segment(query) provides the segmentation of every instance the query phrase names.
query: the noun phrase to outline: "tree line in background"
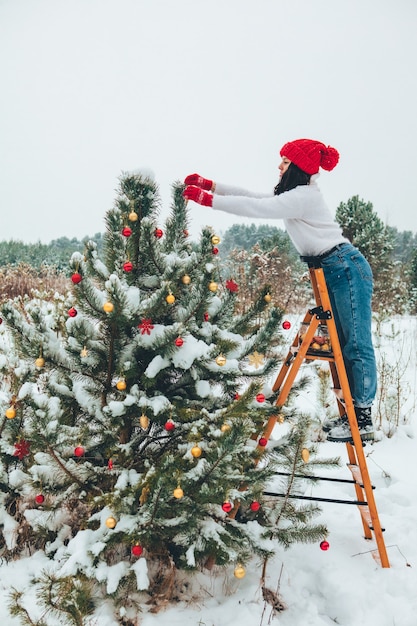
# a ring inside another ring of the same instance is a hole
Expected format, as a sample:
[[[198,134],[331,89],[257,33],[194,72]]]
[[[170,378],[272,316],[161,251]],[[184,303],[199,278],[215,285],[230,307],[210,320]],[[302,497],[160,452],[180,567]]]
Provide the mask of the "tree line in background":
[[[273,286],[271,296],[279,306],[288,311],[300,311],[312,297],[305,264],[301,260],[286,232],[270,225],[247,225],[235,224],[224,233],[220,247],[225,276],[233,276],[239,286],[239,303],[243,311],[248,308],[261,284],[268,282]],[[341,202],[336,211],[336,218],[347,238],[366,256],[373,270],[375,284],[374,297],[374,310],[382,315],[417,314],[417,234],[385,225],[376,213],[371,202],[367,202],[354,195],[345,203]],[[34,287],[43,290],[63,290],[70,272],[69,260],[74,251],[83,251],[88,240],[94,240],[99,252],[103,243],[103,234],[97,233],[92,237],[81,239],[62,237],[47,244],[27,244],[14,240],[0,242],[0,300],[29,292]]]

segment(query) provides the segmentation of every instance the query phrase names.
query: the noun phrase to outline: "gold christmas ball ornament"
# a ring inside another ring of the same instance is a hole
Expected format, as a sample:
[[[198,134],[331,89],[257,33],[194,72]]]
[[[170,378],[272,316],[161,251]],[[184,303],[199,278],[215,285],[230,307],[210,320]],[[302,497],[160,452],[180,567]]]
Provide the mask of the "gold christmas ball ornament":
[[[221,241],[220,237],[216,235],[213,235],[211,239],[211,243],[214,245],[218,245]]]
[[[9,407],[5,412],[5,414],[6,418],[10,419],[14,419],[16,416],[16,411],[14,407]]]
[[[213,281],[209,283],[208,287],[211,292],[216,292],[218,288],[218,284],[215,282]]]
[[[172,293],[168,294],[166,298],[166,302],[169,304],[173,304],[175,301],[175,297]]]
[[[145,430],[148,428],[149,424],[149,418],[144,414],[142,414],[139,419],[139,421],[141,428]]]
[[[231,430],[231,426],[227,423],[224,423],[220,428],[221,432],[224,433],[229,432]]]
[[[189,285],[191,282],[191,277],[188,275],[184,275],[181,280],[184,285]]]
[[[114,517],[110,517],[106,519],[105,523],[108,528],[111,529],[115,528],[115,527],[117,523],[116,519]]]
[[[109,302],[105,302],[103,306],[103,310],[107,313],[111,313],[114,309],[114,307],[113,303]]]
[[[241,579],[245,577],[246,573],[246,572],[245,568],[241,565],[237,565],[234,571],[234,575],[237,579]]]
[[[303,448],[301,452],[301,456],[304,463],[306,463],[308,462],[310,457],[310,453],[308,449],[307,448]]]
[[[270,293],[268,293],[264,296],[264,300],[266,303],[270,303],[272,299],[272,297]]]
[[[184,495],[184,493],[180,486],[178,486],[173,492],[174,497],[177,499],[181,499]]]
[[[126,383],[125,379],[120,379],[116,384],[116,388],[120,391],[121,391],[125,390],[127,386]]]
[[[136,211],[133,210],[129,213],[128,218],[131,222],[134,222],[138,220],[138,213],[137,215]]]
[[[194,458],[198,458],[200,457],[202,453],[202,449],[197,445],[191,449],[191,454]]]
[[[223,355],[221,354],[217,356],[215,360],[217,364],[217,365],[221,367],[225,365],[227,361],[226,357]]]
[[[35,366],[38,368],[43,368],[45,365],[45,359],[42,357],[40,357],[35,360]]]

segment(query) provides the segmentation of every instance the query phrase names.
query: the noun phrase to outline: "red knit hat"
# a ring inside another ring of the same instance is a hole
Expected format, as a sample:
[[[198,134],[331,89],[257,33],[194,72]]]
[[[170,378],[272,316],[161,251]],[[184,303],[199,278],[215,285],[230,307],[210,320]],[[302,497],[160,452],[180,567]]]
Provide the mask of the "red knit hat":
[[[311,175],[317,173],[320,167],[330,172],[337,164],[339,160],[339,154],[337,150],[330,146],[326,146],[321,142],[309,139],[299,139],[285,144],[280,151],[280,155],[287,158],[306,173]]]

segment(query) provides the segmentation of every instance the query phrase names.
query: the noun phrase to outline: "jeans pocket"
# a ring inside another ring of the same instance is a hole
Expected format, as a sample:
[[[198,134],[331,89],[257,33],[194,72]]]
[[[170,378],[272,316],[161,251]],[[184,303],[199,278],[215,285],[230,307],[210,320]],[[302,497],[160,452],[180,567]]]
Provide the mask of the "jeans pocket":
[[[359,252],[355,252],[355,253],[351,255],[350,259],[352,263],[356,268],[360,275],[363,280],[367,280],[373,283],[373,277],[371,268],[368,262],[363,255]]]

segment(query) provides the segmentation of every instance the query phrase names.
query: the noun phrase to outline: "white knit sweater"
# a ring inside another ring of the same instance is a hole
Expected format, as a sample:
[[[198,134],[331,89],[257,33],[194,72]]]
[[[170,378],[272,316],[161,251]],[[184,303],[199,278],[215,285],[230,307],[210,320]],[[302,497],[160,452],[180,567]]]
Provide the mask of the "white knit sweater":
[[[302,185],[279,195],[254,193],[237,187],[216,183],[215,192],[213,199],[213,209],[241,216],[258,218],[277,219],[282,219],[289,235],[300,255],[307,256],[316,256],[320,255],[337,245],[348,241],[342,234],[341,229],[332,216],[325,202],[316,182],[318,175],[313,175],[309,185]]]

